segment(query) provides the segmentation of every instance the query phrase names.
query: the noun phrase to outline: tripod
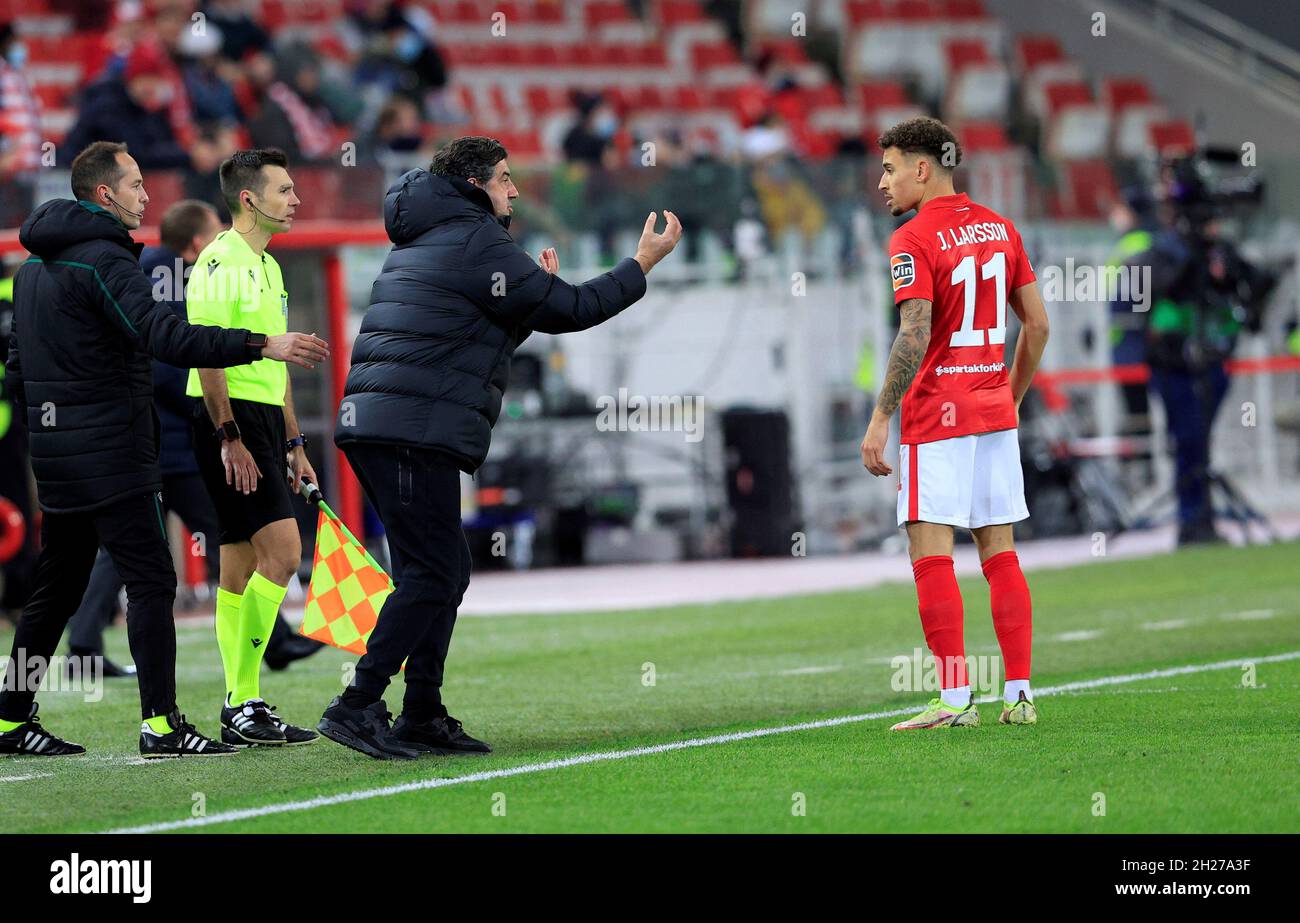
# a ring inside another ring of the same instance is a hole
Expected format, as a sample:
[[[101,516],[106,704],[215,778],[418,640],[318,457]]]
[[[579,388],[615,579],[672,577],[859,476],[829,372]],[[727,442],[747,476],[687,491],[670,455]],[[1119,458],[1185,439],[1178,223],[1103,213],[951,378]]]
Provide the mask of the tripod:
[[[1222,395],[1215,397],[1212,371],[1214,365],[1190,366],[1187,371],[1191,373],[1191,386],[1200,416],[1197,438],[1203,440],[1202,449],[1198,454],[1205,461],[1196,467],[1180,474],[1172,485],[1130,518],[1126,528],[1148,528],[1168,521],[1170,516],[1155,516],[1154,511],[1171,500],[1177,510],[1180,491],[1191,483],[1204,479],[1208,522],[1211,529],[1214,519],[1221,516],[1239,524],[1246,542],[1251,542],[1251,524],[1259,526],[1266,536],[1266,541],[1276,542],[1280,538],[1270,521],[1251,504],[1228,476],[1210,467],[1210,436],[1213,419]],[[1167,417],[1177,410],[1166,400],[1165,410]],[[1222,501],[1220,511],[1216,513],[1216,496]],[[1175,442],[1180,434],[1174,433]],[[1153,375],[1160,371],[1153,369]]]

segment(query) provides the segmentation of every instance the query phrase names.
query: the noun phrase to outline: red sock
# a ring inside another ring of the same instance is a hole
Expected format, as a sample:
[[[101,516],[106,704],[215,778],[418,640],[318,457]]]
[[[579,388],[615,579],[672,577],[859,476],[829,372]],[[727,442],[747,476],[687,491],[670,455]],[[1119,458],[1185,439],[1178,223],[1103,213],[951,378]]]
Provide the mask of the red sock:
[[[1003,656],[1006,680],[1029,680],[1032,638],[1032,609],[1029,589],[1015,552],[1007,551],[992,556],[982,564],[983,571],[989,583],[992,617]]]
[[[926,556],[912,563],[917,590],[919,612],[928,647],[936,660],[942,689],[950,689],[967,685],[966,666],[964,656],[963,605],[955,575],[952,556]]]

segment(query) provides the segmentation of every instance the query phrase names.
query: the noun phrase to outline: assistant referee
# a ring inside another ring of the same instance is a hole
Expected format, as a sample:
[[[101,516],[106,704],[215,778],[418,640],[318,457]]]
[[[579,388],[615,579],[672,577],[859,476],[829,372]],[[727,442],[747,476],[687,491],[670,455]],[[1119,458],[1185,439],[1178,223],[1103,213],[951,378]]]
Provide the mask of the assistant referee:
[[[262,697],[259,682],[261,665],[286,589],[301,560],[301,541],[285,473],[287,454],[295,490],[301,479],[316,481],[294,411],[289,379],[283,364],[260,361],[237,369],[201,368],[191,370],[186,394],[204,399],[193,418],[192,437],[201,475],[217,513],[220,547],[220,574],[216,608],[216,632],[224,669],[227,695],[220,714],[222,742],[236,746],[279,746],[311,743],[319,737],[314,731],[284,723]],[[265,149],[238,151],[220,167],[221,190],[232,215],[232,228],[219,234],[199,255],[187,289],[187,310],[190,323],[223,327],[251,324],[276,333],[287,328],[288,295],[279,266],[266,249],[272,237],[290,230],[298,201],[283,152]]]

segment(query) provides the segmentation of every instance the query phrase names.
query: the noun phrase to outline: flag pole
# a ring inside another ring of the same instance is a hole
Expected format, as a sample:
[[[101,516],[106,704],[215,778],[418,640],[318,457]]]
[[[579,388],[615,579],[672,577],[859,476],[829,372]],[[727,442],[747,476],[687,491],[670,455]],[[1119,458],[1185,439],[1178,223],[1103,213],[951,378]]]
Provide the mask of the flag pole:
[[[368,563],[378,571],[387,575],[386,571],[376,562],[367,549],[365,545],[354,536],[343,522],[326,502],[318,486],[310,480],[304,478],[299,480],[298,491],[305,501],[319,508],[364,555]],[[291,468],[287,468],[288,476],[292,483],[294,474]]]

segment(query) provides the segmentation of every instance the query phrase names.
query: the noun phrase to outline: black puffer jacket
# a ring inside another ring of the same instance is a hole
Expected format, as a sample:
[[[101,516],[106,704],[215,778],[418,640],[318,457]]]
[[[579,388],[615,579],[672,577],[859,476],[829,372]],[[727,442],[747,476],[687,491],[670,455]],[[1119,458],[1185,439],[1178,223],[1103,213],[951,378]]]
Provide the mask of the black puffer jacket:
[[[509,218],[496,219],[487,192],[459,178],[439,176],[418,168],[405,174],[386,194],[385,223],[394,247],[372,289],[370,305],[356,338],[335,433],[335,443],[374,442],[434,448],[453,457],[464,471],[474,472],[486,458],[514,351],[531,332],[560,333],[587,329],[611,318],[641,298],[647,288],[644,274],[635,259],[625,258],[609,272],[576,287],[545,271],[515,243],[508,233]]]
[[[13,384],[29,430],[32,461],[41,507],[48,512],[73,512],[97,508],[130,496],[160,490],[159,425],[154,409],[151,355],[176,366],[216,368],[242,364],[256,358],[245,344],[248,330],[188,325],[164,304],[154,300],[150,283],[137,261],[141,249],[121,223],[97,205],[55,199],[38,207],[21,227],[20,242],[33,256],[20,267],[14,283],[15,320],[9,343],[6,383]]]

